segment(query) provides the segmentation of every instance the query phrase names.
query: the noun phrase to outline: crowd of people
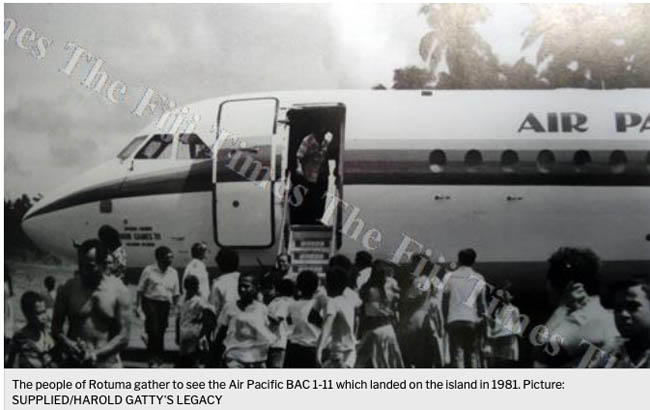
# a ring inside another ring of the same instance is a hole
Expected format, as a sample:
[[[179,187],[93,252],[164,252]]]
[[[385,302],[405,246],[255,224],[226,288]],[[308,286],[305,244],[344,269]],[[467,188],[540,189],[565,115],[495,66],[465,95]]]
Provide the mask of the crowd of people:
[[[518,366],[520,344],[531,343],[535,365],[559,367],[650,367],[650,280],[645,276],[614,285],[604,293],[598,282],[599,258],[589,250],[562,247],[549,258],[547,283],[554,310],[546,323],[535,327],[520,314],[507,287],[491,287],[474,267],[477,255],[473,249],[460,250],[456,263],[441,266],[422,254],[416,254],[402,267],[374,257],[364,250],[357,253],[353,261],[341,253],[332,257],[323,275],[307,269],[292,275],[290,255],[280,253],[273,268],[240,270],[237,250],[221,248],[215,258],[220,274],[212,280],[206,266],[208,247],[204,242],[191,246],[192,259],[180,275],[173,267],[173,252],[163,245],[155,249],[155,263],[145,267],[139,278],[135,302],[123,281],[127,255],[105,230],[100,237],[80,244],[78,273],[55,291],[53,278],[46,278],[46,292],[26,291],[19,300],[27,324],[16,332],[5,330],[5,367],[122,367],[121,352],[128,347],[132,316],[144,318],[143,339],[147,346],[149,367],[162,367],[166,356],[165,335],[171,319],[175,317],[176,367],[289,368],[513,367]]]

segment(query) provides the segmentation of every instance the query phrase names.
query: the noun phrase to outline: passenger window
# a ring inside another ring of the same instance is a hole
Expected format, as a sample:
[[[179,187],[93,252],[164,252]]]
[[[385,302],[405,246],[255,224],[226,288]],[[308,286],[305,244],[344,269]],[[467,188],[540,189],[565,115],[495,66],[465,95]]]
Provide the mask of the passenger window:
[[[430,170],[435,173],[439,173],[443,171],[447,163],[446,155],[445,152],[439,149],[436,149],[430,153],[429,160],[430,166]]]
[[[588,151],[584,150],[578,150],[574,155],[573,161],[577,171],[579,172],[585,169],[586,166],[590,163],[591,163],[591,156]]]
[[[555,164],[555,156],[553,152],[549,150],[543,150],[538,154],[537,161],[537,167],[539,172],[544,173],[548,173],[551,171],[551,167]]]
[[[173,136],[170,134],[155,134],[138,153],[135,158],[138,159],[170,159],[171,157],[173,142]]]
[[[611,153],[609,163],[610,167],[610,171],[615,174],[619,174],[624,172],[626,168],[627,162],[627,157],[624,151],[616,150]]]
[[[501,158],[501,166],[503,171],[511,173],[516,171],[514,167],[518,164],[519,160],[518,154],[513,150],[507,150],[502,153]]]
[[[181,159],[185,160],[192,159],[207,159],[211,158],[211,149],[195,134],[180,134],[179,139],[179,143],[177,151],[177,159]]]
[[[467,166],[468,170],[472,170],[477,167],[481,165],[483,162],[483,158],[481,152],[477,150],[473,149],[469,151],[468,151],[465,157],[465,165]]]

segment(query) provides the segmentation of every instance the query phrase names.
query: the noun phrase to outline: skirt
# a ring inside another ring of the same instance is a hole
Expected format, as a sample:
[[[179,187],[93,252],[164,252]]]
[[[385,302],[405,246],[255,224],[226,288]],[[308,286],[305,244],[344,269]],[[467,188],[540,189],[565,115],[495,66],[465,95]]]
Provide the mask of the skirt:
[[[358,355],[355,367],[360,368],[403,368],[404,364],[394,329],[391,324],[386,324],[367,331],[362,338],[358,350]]]

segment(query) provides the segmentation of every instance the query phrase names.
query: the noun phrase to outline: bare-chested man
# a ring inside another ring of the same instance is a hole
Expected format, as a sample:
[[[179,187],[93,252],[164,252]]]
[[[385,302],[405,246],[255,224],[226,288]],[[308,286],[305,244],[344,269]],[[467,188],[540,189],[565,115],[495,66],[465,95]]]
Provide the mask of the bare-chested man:
[[[121,367],[120,352],[127,346],[129,338],[129,318],[131,306],[128,290],[119,279],[106,274],[107,266],[111,257],[107,248],[99,240],[88,240],[79,247],[79,274],[65,283],[57,293],[53,316],[52,335],[61,346],[64,356],[63,367]],[[67,320],[67,333],[63,333],[63,326]]]

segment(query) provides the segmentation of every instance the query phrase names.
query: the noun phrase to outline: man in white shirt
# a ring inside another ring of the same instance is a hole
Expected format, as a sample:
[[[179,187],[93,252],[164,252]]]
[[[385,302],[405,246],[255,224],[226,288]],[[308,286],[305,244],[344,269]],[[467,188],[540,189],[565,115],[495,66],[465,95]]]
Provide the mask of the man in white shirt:
[[[177,271],[172,267],[173,257],[172,251],[167,246],[161,246],[155,249],[156,263],[145,267],[140,277],[137,289],[136,314],[144,313],[145,321],[145,329],[148,339],[147,346],[149,354],[149,361],[150,367],[160,367],[162,363],[162,358],[164,351],[164,337],[168,324],[170,312],[177,304],[180,294],[180,289]]]
[[[210,296],[209,278],[205,262],[205,260],[208,249],[207,245],[203,242],[199,242],[192,245],[191,251],[192,259],[185,268],[183,276],[183,283],[188,276],[195,276],[199,281],[199,294],[201,299],[207,301]]]
[[[226,248],[222,248],[217,255],[216,262],[222,274],[214,281],[211,289],[209,302],[215,307],[216,317],[218,317],[226,303],[239,300],[238,285],[240,273],[238,270],[239,266],[239,257],[236,251]]]
[[[452,367],[463,368],[468,367],[475,368],[479,367],[480,331],[486,308],[485,280],[482,275],[471,269],[476,259],[476,252],[472,249],[464,249],[458,253],[458,268],[451,273],[445,287],[443,304],[447,313],[446,320],[451,352]]]

